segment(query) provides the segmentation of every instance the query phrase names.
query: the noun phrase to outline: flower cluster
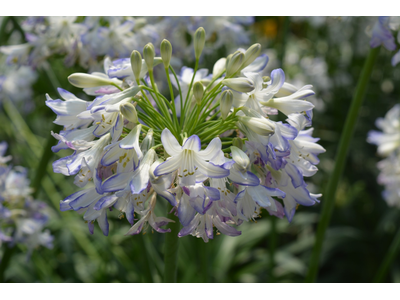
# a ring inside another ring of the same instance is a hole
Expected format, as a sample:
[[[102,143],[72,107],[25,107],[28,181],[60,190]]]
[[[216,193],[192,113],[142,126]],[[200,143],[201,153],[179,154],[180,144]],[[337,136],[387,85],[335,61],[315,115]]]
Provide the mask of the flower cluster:
[[[399,17],[379,17],[377,22],[375,24],[372,29],[372,36],[370,42],[370,46],[373,48],[383,45],[387,50],[392,51],[396,50],[397,48],[394,37],[392,31],[398,31],[400,26],[400,21]],[[400,61],[400,49],[392,58],[391,62],[393,66],[397,65]],[[400,35],[397,35],[398,42],[400,42]]]
[[[98,68],[100,60],[106,55],[112,58],[120,58],[129,56],[132,49],[137,48],[145,42],[160,43],[160,36],[168,36],[182,55],[187,55],[188,42],[186,38],[188,33],[193,33],[200,23],[205,24],[212,29],[207,37],[207,42],[214,50],[226,45],[239,45],[248,43],[248,33],[242,25],[248,25],[254,22],[254,18],[250,17],[123,17],[112,16],[108,17],[97,17],[93,16],[85,17],[48,17],[29,17],[23,22],[22,27],[25,33],[26,43],[17,45],[0,47],[0,51],[8,56],[8,62],[21,65],[40,66],[49,56],[60,55],[65,56],[65,62],[67,66],[78,65],[93,71]]]
[[[157,35],[149,28],[142,19],[137,19],[130,17],[87,17],[83,18],[70,16],[70,17],[50,17],[29,17],[23,22],[22,27],[25,33],[26,43],[17,45],[0,47],[0,51],[8,56],[8,63],[15,63],[21,65],[40,66],[49,57],[55,55],[61,55],[65,56],[65,62],[68,67],[77,64],[85,68],[96,68],[98,64],[98,57],[108,55],[112,57],[120,57],[129,56],[131,47],[137,47],[144,36],[146,40]]]
[[[400,207],[400,105],[397,104],[385,114],[385,118],[378,118],[376,121],[376,126],[383,131],[382,132],[376,131],[370,131],[368,137],[367,141],[378,146],[378,154],[387,158],[385,158],[377,164],[380,173],[378,177],[378,183],[384,185],[385,189],[383,193],[384,198],[390,206],[395,206]]]
[[[157,17],[147,19],[149,23],[153,24],[159,36],[168,39],[174,46],[174,51],[175,57],[186,58],[178,60],[192,61],[192,54],[193,40],[188,40],[188,35],[192,36],[198,27],[203,26],[206,32],[206,47],[203,53],[210,54],[223,47],[227,47],[227,51],[235,49],[239,46],[246,45],[250,42],[249,33],[244,27],[254,23],[254,17],[222,16],[217,17],[209,16],[192,16],[190,17],[164,17],[160,19]]]
[[[183,226],[178,236],[193,235],[208,240],[214,236],[213,228],[226,235],[236,236],[241,233],[235,226],[260,216],[262,207],[271,215],[291,221],[299,204],[307,206],[315,204],[320,196],[309,192],[304,179],[317,173],[318,155],[325,151],[312,136],[311,122],[313,105],[305,99],[314,94],[309,84],[299,89],[285,81],[285,75],[282,69],[273,70],[269,77],[262,77],[261,73],[269,61],[267,55],[261,55],[261,44],[255,44],[246,50],[241,49],[216,62],[210,75],[207,69],[197,69],[206,39],[205,29],[199,27],[194,34],[193,43],[196,62],[194,69],[183,67],[178,76],[171,65],[172,47],[170,41],[162,40],[160,47],[161,57],[156,57],[155,47],[150,43],[143,48],[143,55],[135,49],[129,58],[112,61],[105,59],[104,73],[74,73],[69,78],[70,83],[81,88],[89,95],[97,96],[91,101],[85,101],[65,90],[59,89],[62,99],[52,100],[48,95],[46,103],[57,115],[55,123],[65,127],[60,133],[52,133],[59,143],[51,149],[56,152],[62,149],[73,149],[73,153],[52,163],[54,171],[69,176],[75,176],[75,184],[83,189],[65,198],[60,204],[61,211],[74,210],[82,214],[92,233],[96,219],[104,235],[109,235],[107,212],[114,208],[133,225],[127,235],[138,234],[149,226],[158,232],[170,232],[162,227],[173,220],[155,215],[156,202],[167,200]],[[164,68],[168,91],[161,94],[153,74],[155,68]],[[281,116],[286,116],[286,122],[277,120]]]
[[[26,169],[19,167],[15,167],[7,166],[6,163],[11,160],[11,156],[4,156],[7,149],[7,143],[3,141],[0,145],[0,247],[2,243],[9,243],[10,245],[21,244],[25,245],[28,249],[28,255],[34,249],[41,245],[51,249],[53,238],[48,230],[43,231],[48,218],[44,211],[46,204],[33,199],[30,195],[32,191],[29,185]]]
[[[9,66],[0,71],[3,73],[0,76],[0,104],[6,98],[11,100],[16,103],[20,102],[24,102],[23,109],[28,110],[32,108],[33,101],[30,101],[32,97],[33,93],[32,86],[37,78],[37,73],[27,66],[16,67],[12,66]]]

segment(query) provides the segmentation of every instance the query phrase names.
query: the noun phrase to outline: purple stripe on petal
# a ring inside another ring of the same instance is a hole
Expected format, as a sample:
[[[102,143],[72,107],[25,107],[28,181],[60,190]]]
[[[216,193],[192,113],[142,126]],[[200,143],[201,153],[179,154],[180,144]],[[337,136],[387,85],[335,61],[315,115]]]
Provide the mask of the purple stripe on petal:
[[[88,222],[88,228],[90,233],[93,234],[94,232],[94,223],[92,222]]]
[[[115,203],[119,197],[118,197],[114,195],[109,195],[111,196],[107,196],[103,197],[95,204],[94,209],[96,210],[100,210],[104,208],[108,207]]]
[[[220,193],[218,189],[212,187],[204,186],[205,189],[208,197],[213,201],[220,200]]]
[[[182,186],[182,189],[185,193],[186,194],[189,196],[190,196],[190,189],[185,186]]]

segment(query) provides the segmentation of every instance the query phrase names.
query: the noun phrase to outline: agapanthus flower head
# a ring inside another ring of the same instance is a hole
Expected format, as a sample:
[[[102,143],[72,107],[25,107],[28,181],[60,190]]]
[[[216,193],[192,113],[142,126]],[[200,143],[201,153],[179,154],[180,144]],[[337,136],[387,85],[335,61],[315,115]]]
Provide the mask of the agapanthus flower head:
[[[32,85],[36,82],[37,78],[37,74],[31,67],[27,66],[9,66],[4,63],[0,69],[1,73],[0,78],[0,103],[6,99],[10,100],[17,104],[25,104],[22,106],[23,110],[28,111],[33,108],[33,102],[31,99],[33,95]]]
[[[397,32],[397,42],[400,42],[400,36],[399,32],[400,26],[400,21],[399,17],[380,16],[372,28],[372,34],[370,42],[370,46],[373,48],[383,45],[387,50],[391,51],[395,51],[397,48],[393,31]],[[391,62],[394,67],[400,62],[400,49],[392,58]]]
[[[12,159],[10,156],[6,157],[3,156],[7,150],[7,146],[6,142],[1,142],[0,145],[0,246],[4,243],[11,247],[16,244],[22,244],[28,248],[28,257],[32,250],[40,246],[44,246],[51,249],[53,238],[48,230],[44,230],[48,217],[46,213],[46,204],[40,201],[34,200],[31,196],[32,190],[29,186],[30,182],[27,178],[27,172],[25,168],[7,166],[5,163]]]
[[[369,132],[367,141],[378,146],[378,154],[386,158],[377,164],[377,166],[380,171],[378,178],[378,183],[384,185],[385,189],[383,193],[384,198],[390,206],[395,206],[400,207],[400,105],[397,104],[387,112],[384,118],[378,118],[376,121],[376,126],[383,131],[377,131],[373,130]]]
[[[174,208],[170,212],[177,215],[182,226],[179,236],[192,235],[207,241],[219,233],[236,236],[242,233],[235,228],[244,222],[258,218],[263,208],[273,217],[285,217],[291,221],[299,205],[309,206],[318,202],[321,195],[310,193],[304,179],[317,173],[318,155],[325,151],[312,136],[311,120],[313,105],[305,99],[314,93],[310,85],[281,92],[286,87],[284,71],[276,68],[266,80],[261,74],[268,61],[268,56],[260,54],[260,45],[256,44],[245,50],[240,50],[216,62],[212,74],[198,66],[203,51],[204,28],[195,31],[194,42],[196,69],[183,67],[178,75],[169,63],[175,47],[165,40],[160,45],[163,57],[154,56],[160,51],[152,44],[145,44],[142,56],[138,50],[133,50],[131,57],[105,64],[105,73],[88,75],[72,74],[69,78],[72,85],[85,88],[86,94],[96,96],[92,101],[85,101],[64,90],[58,89],[63,100],[47,98],[46,104],[57,114],[56,123],[65,126],[59,134],[51,133],[59,142],[52,150],[69,149],[73,152],[53,163],[54,171],[69,176],[74,175],[76,186],[83,188],[60,202],[60,210],[74,210],[82,214],[92,233],[96,219],[104,235],[109,235],[108,213],[114,208],[133,225],[127,234],[132,235],[145,231],[149,224],[156,232],[170,232],[162,227],[173,220],[155,215],[157,202],[166,201]],[[153,72],[158,69],[165,72],[165,82],[156,83]],[[278,121],[278,110],[288,119]]]

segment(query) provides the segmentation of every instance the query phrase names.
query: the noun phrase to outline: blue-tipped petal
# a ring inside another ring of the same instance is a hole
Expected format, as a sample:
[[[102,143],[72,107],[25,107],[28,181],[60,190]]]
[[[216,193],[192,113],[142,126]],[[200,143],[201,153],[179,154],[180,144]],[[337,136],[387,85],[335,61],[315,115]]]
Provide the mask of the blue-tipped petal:
[[[190,223],[194,217],[196,212],[194,208],[190,205],[189,201],[182,197],[178,207],[178,216],[180,221],[183,226],[187,226]]]

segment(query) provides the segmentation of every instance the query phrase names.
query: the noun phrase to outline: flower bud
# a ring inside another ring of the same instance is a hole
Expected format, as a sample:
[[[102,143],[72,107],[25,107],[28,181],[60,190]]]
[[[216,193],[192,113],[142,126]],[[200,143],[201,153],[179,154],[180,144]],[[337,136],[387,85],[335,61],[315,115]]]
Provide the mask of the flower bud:
[[[254,90],[254,85],[253,81],[249,79],[244,77],[239,77],[241,78],[230,78],[222,80],[222,84],[223,84],[236,91],[245,93],[250,92],[253,90]]]
[[[203,27],[201,27],[197,29],[194,35],[194,44],[195,56],[196,60],[198,60],[201,54],[205,44],[205,35],[206,35],[205,31]]]
[[[166,69],[169,67],[171,58],[172,56],[172,46],[170,42],[168,40],[164,39],[161,43],[160,49],[161,55],[165,69]]]
[[[246,50],[245,54],[244,55],[244,59],[241,68],[242,69],[246,67],[252,63],[259,55],[261,51],[261,46],[259,43],[255,43],[257,44],[254,44]]]
[[[224,72],[226,63],[226,58],[221,58],[215,63],[213,69],[213,73],[212,78],[215,79],[216,77]]]
[[[120,105],[120,110],[124,117],[131,122],[135,124],[138,123],[138,118],[137,113],[135,108],[131,103],[127,102],[124,103]]]
[[[113,84],[113,82],[109,79],[101,77],[94,75],[83,73],[74,73],[68,77],[69,82],[73,85],[80,88],[85,88],[94,87]]]
[[[155,55],[155,51],[154,47],[152,43],[147,43],[149,44],[146,44],[143,50],[143,56],[148,69],[149,70],[153,70],[154,59]]]
[[[269,82],[271,80],[269,76],[264,76],[262,77],[263,81],[264,82]]]
[[[275,131],[275,127],[273,122],[265,118],[257,118],[253,117],[241,116],[238,121],[242,123],[255,133],[265,136],[269,136],[273,134]]]
[[[244,144],[242,139],[239,137],[235,137],[234,139],[233,137],[232,145],[240,149],[244,148],[243,147],[243,143]]]
[[[196,102],[199,106],[201,103],[201,101],[203,97],[204,91],[204,87],[202,83],[200,82],[195,82],[193,86],[193,94],[196,100]]]
[[[227,63],[226,68],[226,76],[229,77],[236,73],[238,71],[242,64],[244,56],[244,54],[239,51],[236,51],[230,58],[226,63]]]
[[[262,85],[263,88],[267,88],[268,86],[268,84],[267,83],[271,80],[269,76],[263,76],[262,79],[263,80]]]
[[[222,93],[220,101],[220,107],[222,119],[225,120],[229,113],[232,106],[233,100],[233,95],[232,91],[227,89],[223,92]]]
[[[143,153],[144,156],[150,148],[154,146],[154,143],[153,130],[151,127],[148,131],[146,136],[143,140],[141,144],[140,148]]]
[[[135,78],[138,85],[140,84],[140,75],[142,68],[142,58],[140,52],[136,50],[134,50],[131,55],[130,59],[131,63],[131,67]]]
[[[250,160],[248,156],[240,149],[234,146],[231,146],[232,159],[234,160],[238,167],[241,172],[245,172],[250,163]]]

